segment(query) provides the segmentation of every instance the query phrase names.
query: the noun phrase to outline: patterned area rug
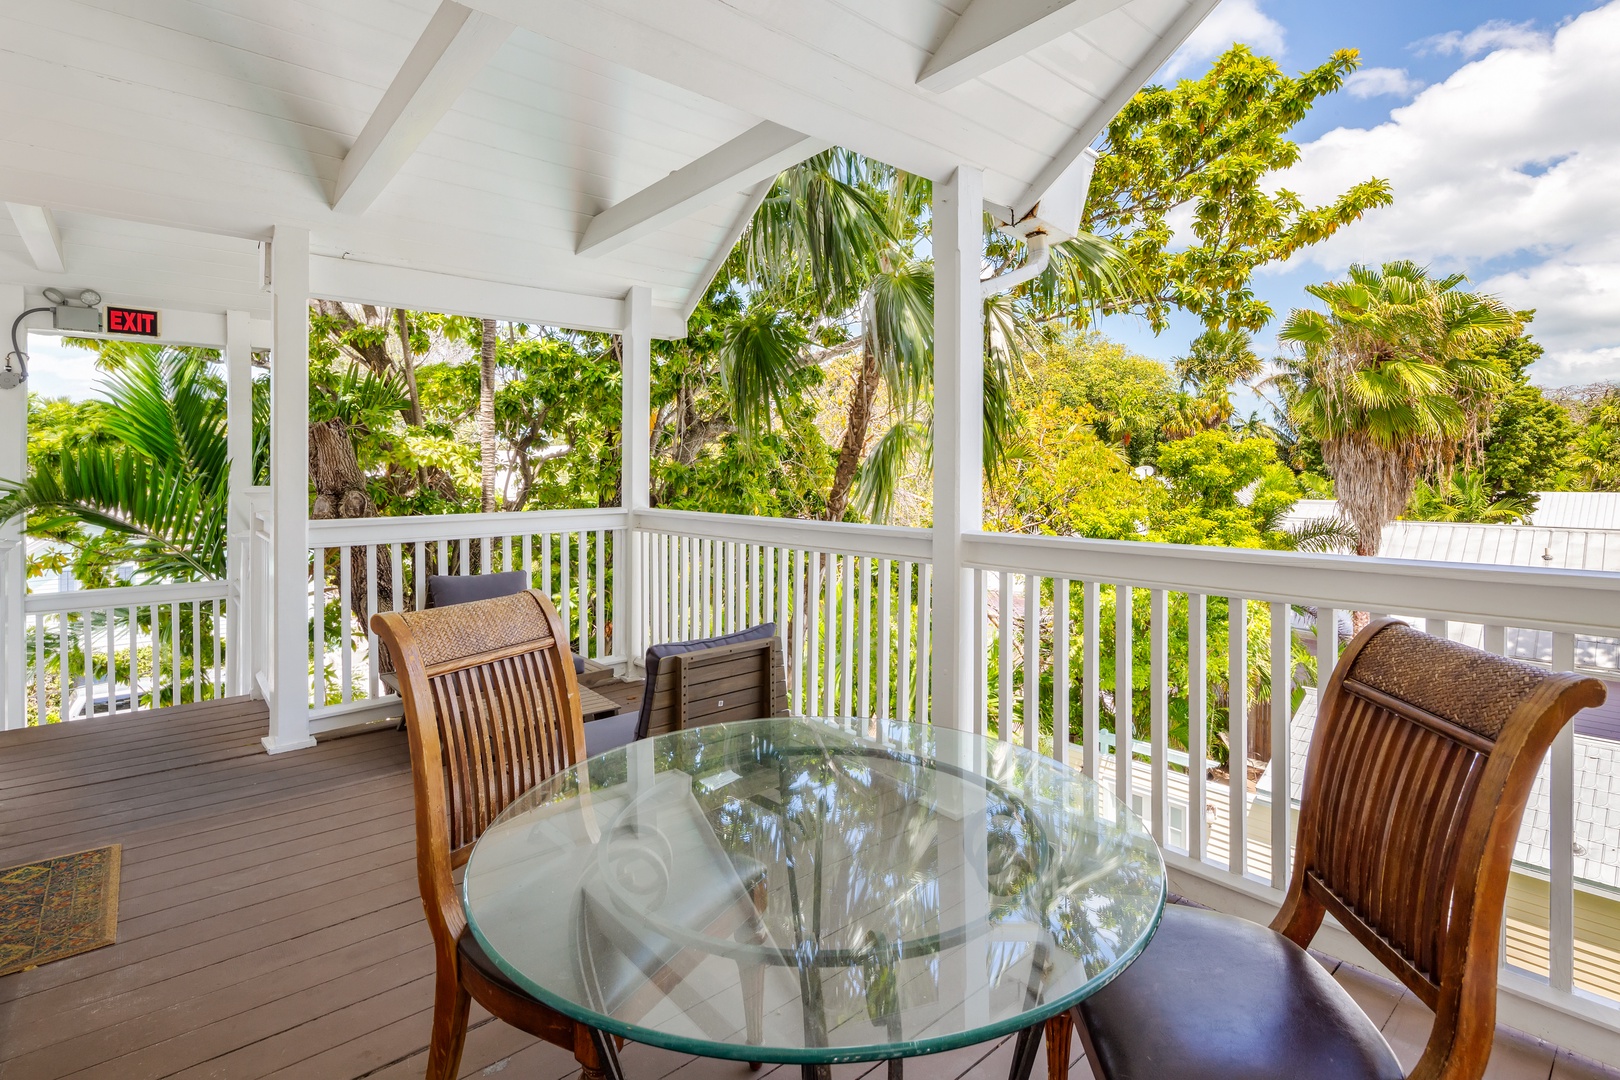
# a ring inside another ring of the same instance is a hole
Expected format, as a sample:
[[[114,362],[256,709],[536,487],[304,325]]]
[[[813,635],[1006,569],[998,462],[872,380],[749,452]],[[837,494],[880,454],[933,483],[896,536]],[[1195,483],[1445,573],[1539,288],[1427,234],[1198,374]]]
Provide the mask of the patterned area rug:
[[[114,943],[116,935],[122,846],[113,845],[0,869],[0,977]]]

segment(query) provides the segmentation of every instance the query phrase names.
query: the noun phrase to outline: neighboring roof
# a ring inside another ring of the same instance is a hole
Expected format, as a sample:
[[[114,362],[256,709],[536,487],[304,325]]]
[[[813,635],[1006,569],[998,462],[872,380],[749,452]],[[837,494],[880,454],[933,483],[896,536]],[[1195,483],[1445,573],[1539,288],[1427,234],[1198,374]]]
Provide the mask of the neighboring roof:
[[[889,0],[873,6],[833,0],[738,5],[701,0],[465,0],[473,11],[436,0],[149,0],[143,3],[1,5],[0,199],[58,213],[66,272],[38,269],[8,215],[0,213],[0,281],[97,288],[112,301],[265,307],[253,244],[280,224],[309,228],[316,258],[392,271],[418,270],[617,302],[633,284],[652,288],[655,332],[684,333],[686,306],[700,293],[754,205],[750,194],[780,166],[766,142],[783,154],[836,143],[927,177],[944,179],[958,163],[984,168],[986,202],[1013,208],[1061,189],[1080,199],[1074,166],[1110,120],[1214,5],[1214,0],[1136,0],[1009,7],[994,0]],[[576,254],[591,220],[703,159],[709,163],[628,216],[647,225],[621,246]],[[375,130],[392,140],[378,191],[352,210],[332,205],[373,152],[360,135]]]
[[[1580,880],[1620,890],[1620,742],[1577,734],[1575,738],[1576,800],[1575,823],[1575,877]],[[1549,763],[1543,762],[1532,789],[1514,853],[1515,861],[1545,870],[1549,867],[1548,842],[1550,827],[1549,797],[1550,783]],[[1307,687],[1303,701],[1293,715],[1290,726],[1291,767],[1290,778],[1291,799],[1297,807],[1302,791],[1304,767],[1317,716],[1316,689]],[[1269,804],[1273,772],[1269,763],[1256,785],[1256,800]]]
[[[1379,554],[1383,557],[1477,564],[1620,572],[1620,531],[1586,530],[1438,522],[1396,522],[1385,528]]]
[[[1537,526],[1560,528],[1620,530],[1620,492],[1537,492],[1537,507],[1532,515],[1530,524]]]
[[[1556,569],[1572,569],[1620,572],[1620,528],[1550,526],[1538,520],[1533,525],[1502,525],[1450,522],[1397,521],[1385,526],[1378,555],[1387,558]],[[1548,515],[1570,521],[1578,514],[1597,521],[1608,512],[1603,508],[1612,497],[1620,514],[1620,495],[1598,497],[1592,493],[1544,493],[1542,499],[1553,499]],[[1335,500],[1300,500],[1285,517],[1285,525],[1339,515]]]

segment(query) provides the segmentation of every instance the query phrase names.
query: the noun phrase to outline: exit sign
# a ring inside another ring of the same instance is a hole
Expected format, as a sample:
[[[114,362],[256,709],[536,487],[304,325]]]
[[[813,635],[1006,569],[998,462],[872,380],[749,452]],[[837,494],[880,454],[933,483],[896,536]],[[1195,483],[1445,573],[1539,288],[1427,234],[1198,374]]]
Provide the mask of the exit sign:
[[[127,308],[108,305],[107,310],[107,332],[156,338],[159,334],[158,311]]]

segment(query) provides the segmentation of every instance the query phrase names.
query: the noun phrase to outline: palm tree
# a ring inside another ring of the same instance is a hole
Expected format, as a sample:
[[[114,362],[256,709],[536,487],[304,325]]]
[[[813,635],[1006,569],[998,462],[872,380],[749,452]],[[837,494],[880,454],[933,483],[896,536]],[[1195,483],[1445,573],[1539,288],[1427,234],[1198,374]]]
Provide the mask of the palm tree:
[[[1408,520],[1518,524],[1527,522],[1534,509],[1534,497],[1507,495],[1498,498],[1487,484],[1483,473],[1477,470],[1460,470],[1448,479],[1433,483],[1419,482],[1405,516]]]
[[[0,479],[0,521],[28,515],[31,533],[69,539],[84,525],[107,531],[119,559],[134,562],[139,580],[160,581],[213,579],[224,576],[227,541],[228,459],[225,427],[226,406],[223,382],[208,369],[212,354],[202,350],[144,345],[121,345],[118,367],[106,375],[98,427],[109,439],[64,447],[57,467],[39,470],[23,481]],[[268,445],[255,445],[255,461],[268,459]]]
[[[781,409],[797,369],[850,356],[859,357],[824,515],[841,521],[855,500],[869,516],[881,520],[891,513],[908,462],[930,459],[932,440],[933,311],[934,267],[918,250],[926,237],[931,187],[927,181],[841,149],[831,149],[783,173],[746,230],[729,267],[734,280],[748,295],[748,309],[730,331],[721,351],[721,375],[738,429],[748,438],[764,432]],[[1013,294],[986,301],[985,458],[993,469],[1014,427],[1009,370],[1041,336],[1040,324],[1058,310],[1077,311],[1078,297],[1123,292],[1123,256],[1107,242],[1087,235],[1056,247],[1047,273]],[[1021,258],[1015,243],[992,244],[991,261]],[[880,392],[887,409],[887,428],[873,441]]]
[[[1507,385],[1503,376],[1482,348],[1516,332],[1519,319],[1495,297],[1463,291],[1464,276],[1431,277],[1425,268],[1406,260],[1381,267],[1352,266],[1347,280],[1312,286],[1307,291],[1326,304],[1327,311],[1294,310],[1279,336],[1294,346],[1293,353],[1279,360],[1283,370],[1273,377],[1290,406],[1290,423],[1319,440],[1340,505],[1356,531],[1358,555],[1376,555],[1384,526],[1407,508],[1420,475],[1448,475],[1460,457],[1465,465],[1475,460],[1493,403]]]

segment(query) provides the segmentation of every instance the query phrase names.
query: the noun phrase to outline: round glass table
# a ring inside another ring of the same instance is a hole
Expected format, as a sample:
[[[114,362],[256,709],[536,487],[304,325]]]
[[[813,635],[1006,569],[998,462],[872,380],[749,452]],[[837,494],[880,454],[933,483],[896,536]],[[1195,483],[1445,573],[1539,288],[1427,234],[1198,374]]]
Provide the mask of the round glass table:
[[[466,868],[462,894],[472,932],[497,967],[535,998],[594,1028],[611,1076],[618,1071],[613,1042],[601,1033],[700,1056],[802,1064],[807,1076],[824,1076],[833,1063],[903,1059],[1022,1033],[1014,1068],[1028,1074],[1041,1024],[1104,986],[1133,960],[1156,930],[1167,892],[1163,858],[1139,819],[1079,772],[1030,750],[953,730],[894,722],[778,718],[695,728],[636,742],[559,773],[514,802],[481,836]]]

